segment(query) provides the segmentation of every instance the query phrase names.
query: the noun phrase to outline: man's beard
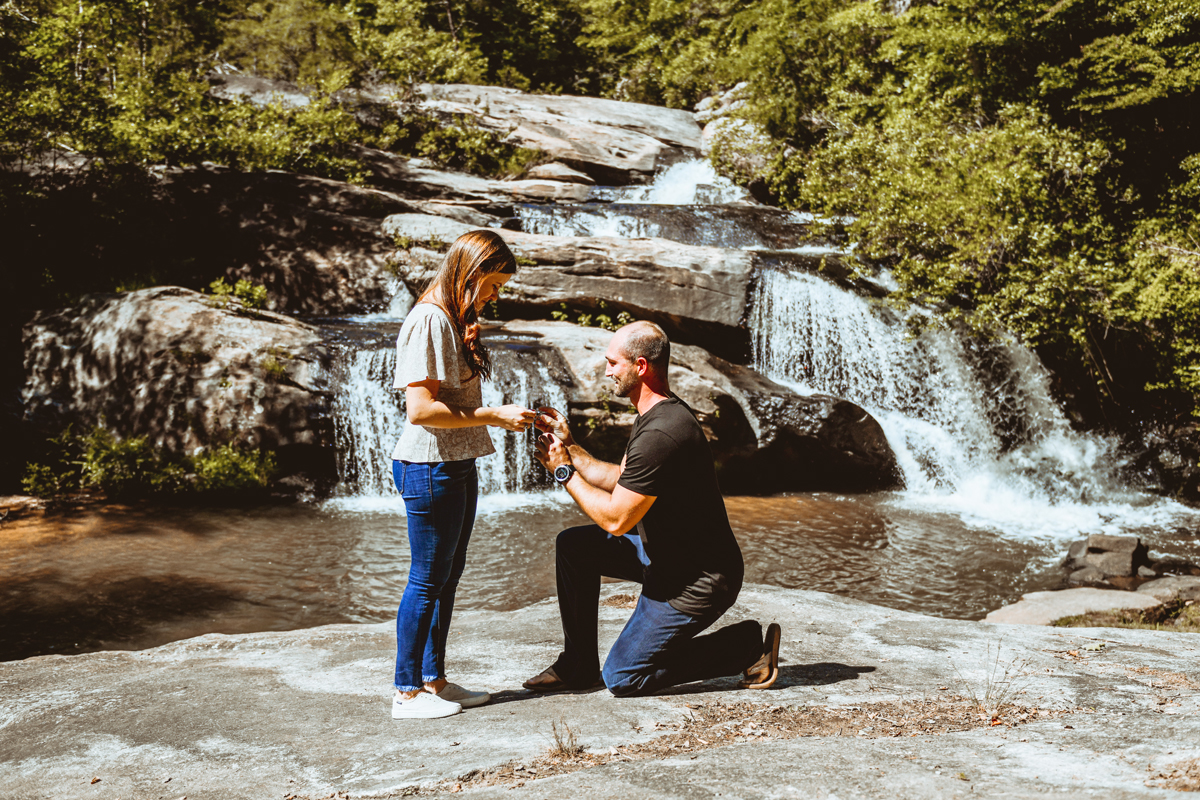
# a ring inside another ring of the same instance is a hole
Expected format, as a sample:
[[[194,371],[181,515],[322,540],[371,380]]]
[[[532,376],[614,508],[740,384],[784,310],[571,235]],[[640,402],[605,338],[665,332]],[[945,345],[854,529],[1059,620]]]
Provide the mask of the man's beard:
[[[637,383],[637,379],[636,375],[629,376],[615,375],[612,378],[614,386],[614,394],[618,397],[628,397]]]

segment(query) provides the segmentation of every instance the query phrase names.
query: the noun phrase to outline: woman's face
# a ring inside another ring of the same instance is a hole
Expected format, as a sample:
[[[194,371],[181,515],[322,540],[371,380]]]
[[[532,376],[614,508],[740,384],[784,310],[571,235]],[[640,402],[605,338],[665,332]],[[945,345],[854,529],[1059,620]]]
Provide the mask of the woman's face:
[[[486,275],[479,281],[479,292],[475,304],[476,313],[481,312],[488,302],[499,299],[499,289],[511,279],[512,274],[496,272]]]

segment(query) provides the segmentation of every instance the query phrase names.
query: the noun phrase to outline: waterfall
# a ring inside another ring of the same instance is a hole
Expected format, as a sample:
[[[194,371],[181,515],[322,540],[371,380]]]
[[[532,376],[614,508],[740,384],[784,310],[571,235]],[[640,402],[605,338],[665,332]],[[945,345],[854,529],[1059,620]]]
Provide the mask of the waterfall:
[[[847,397],[878,418],[896,455],[905,483],[904,501],[926,509],[950,511],[979,524],[1035,534],[1077,535],[1081,532],[1116,531],[1133,516],[1144,520],[1151,500],[1118,481],[1114,445],[1103,438],[1075,433],[1049,393],[1049,374],[1031,351],[1014,343],[975,341],[950,330],[928,330],[912,338],[904,319],[889,309],[807,273],[773,269],[760,273],[749,317],[756,369],[804,393],[822,392]]]
[[[710,162],[702,159],[677,162],[656,175],[651,184],[644,186],[614,188],[610,187],[592,189],[592,199],[616,202],[677,205],[690,204],[722,204],[748,201],[750,197],[748,192],[715,172]]]
[[[340,374],[341,387],[334,402],[334,425],[341,480],[339,494],[346,497],[391,499],[397,496],[392,479],[390,454],[404,428],[403,394],[392,389],[395,360],[395,349],[375,343],[360,349],[347,348],[341,355]],[[493,380],[483,382],[483,402],[487,407],[513,403],[532,408],[545,404],[566,413],[568,400],[561,375],[545,362],[543,352],[529,347],[492,346]],[[550,487],[553,482],[534,458],[530,434],[518,434],[491,427],[487,429],[497,453],[478,460],[481,493],[487,495],[530,492]]]

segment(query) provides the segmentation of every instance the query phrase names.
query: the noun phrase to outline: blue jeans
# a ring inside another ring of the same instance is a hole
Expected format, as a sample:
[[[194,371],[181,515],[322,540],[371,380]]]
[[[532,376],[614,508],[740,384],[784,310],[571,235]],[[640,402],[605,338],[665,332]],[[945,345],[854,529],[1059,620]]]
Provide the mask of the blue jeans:
[[[638,535],[612,536],[594,524],[564,530],[556,540],[557,587],[564,634],[564,651],[552,667],[561,679],[573,687],[591,686],[599,675],[614,696],[646,695],[673,685],[737,674],[754,664],[763,653],[762,627],[757,621],[746,620],[703,636],[697,635],[712,625],[728,608],[718,607],[693,618],[662,601],[640,596],[635,610],[608,655],[602,671],[599,666],[597,620],[601,576],[642,582],[644,566],[649,563]]]
[[[465,559],[476,510],[478,491],[478,476],[474,459],[448,462],[416,463],[393,461],[393,477],[406,506],[411,560],[409,576],[397,614],[397,654],[394,685],[401,691],[419,690],[425,683],[445,677],[445,643],[451,620],[456,589],[465,566]]]

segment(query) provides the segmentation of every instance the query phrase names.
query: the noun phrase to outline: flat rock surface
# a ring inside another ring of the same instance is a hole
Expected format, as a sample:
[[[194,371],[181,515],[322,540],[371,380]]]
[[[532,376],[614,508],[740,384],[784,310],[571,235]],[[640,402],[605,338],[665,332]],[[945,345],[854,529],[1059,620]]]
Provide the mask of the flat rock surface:
[[[1024,594],[1020,601],[989,613],[985,618],[988,622],[1030,625],[1049,625],[1057,619],[1084,614],[1090,612],[1148,608],[1160,604],[1159,600],[1147,594],[1090,588],[1074,588],[1060,591],[1046,591]]]
[[[747,616],[783,624],[783,670],[776,688],[763,692],[736,690],[728,679],[681,687],[653,698],[615,699],[606,692],[539,697],[521,690],[520,682],[548,665],[561,646],[556,604],[550,600],[513,612],[469,611],[458,615],[448,651],[451,679],[495,693],[494,703],[441,721],[393,721],[389,715],[394,637],[391,623],[333,626],[283,633],[203,636],[147,651],[40,657],[0,665],[4,702],[0,715],[0,780],[7,796],[18,798],[187,798],[383,797],[458,793],[479,797],[923,797],[1035,797],[1053,791],[1121,798],[1171,796],[1146,784],[1200,753],[1196,639],[1188,634],[1112,629],[1027,629],[926,617],[814,592],[750,586],[726,622]],[[998,710],[973,724],[948,726],[899,715],[902,703],[969,705],[971,697]],[[553,725],[569,728],[600,765],[556,775],[546,766]],[[789,738],[752,720],[797,713],[845,715],[847,722]],[[733,732],[671,748],[694,715],[729,707]],[[601,607],[601,644],[612,642],[630,611],[622,606]],[[493,783],[482,776],[506,763],[508,771]],[[653,747],[660,750],[647,758],[619,755]],[[632,590],[619,584],[605,587],[605,595]]]

